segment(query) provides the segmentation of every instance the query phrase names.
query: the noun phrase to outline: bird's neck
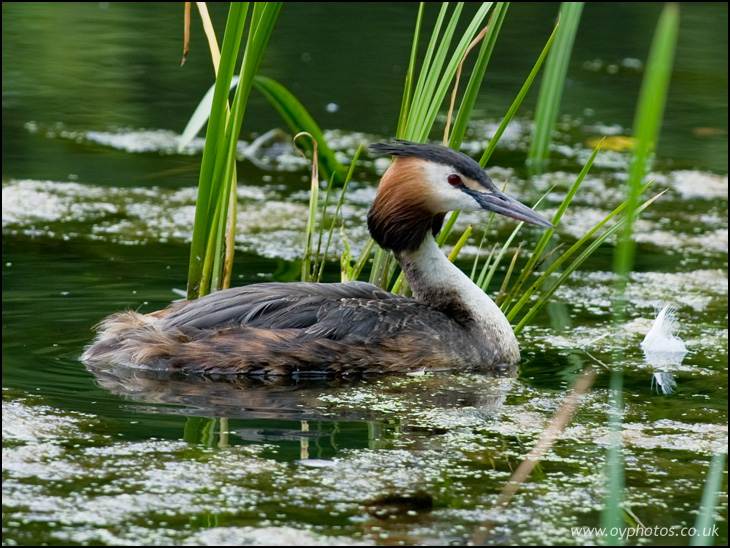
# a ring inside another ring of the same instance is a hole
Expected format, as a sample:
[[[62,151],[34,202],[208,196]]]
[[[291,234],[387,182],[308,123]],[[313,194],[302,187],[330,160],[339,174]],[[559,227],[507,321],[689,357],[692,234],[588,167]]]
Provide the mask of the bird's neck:
[[[519,350],[511,325],[497,305],[457,267],[449,261],[431,235],[427,234],[420,246],[415,250],[404,250],[396,254],[416,300],[443,312],[492,347],[500,346],[505,362],[512,362],[519,359]]]

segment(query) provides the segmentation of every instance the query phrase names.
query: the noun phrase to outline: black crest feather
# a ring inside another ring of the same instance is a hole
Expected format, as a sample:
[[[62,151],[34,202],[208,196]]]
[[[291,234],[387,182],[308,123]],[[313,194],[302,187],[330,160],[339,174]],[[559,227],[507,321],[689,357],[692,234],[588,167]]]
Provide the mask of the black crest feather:
[[[413,157],[453,167],[460,173],[480,183],[489,189],[493,189],[493,183],[479,163],[464,153],[440,145],[416,143],[404,140],[396,139],[394,143],[377,143],[370,145],[370,149],[377,154],[388,155],[399,157]]]

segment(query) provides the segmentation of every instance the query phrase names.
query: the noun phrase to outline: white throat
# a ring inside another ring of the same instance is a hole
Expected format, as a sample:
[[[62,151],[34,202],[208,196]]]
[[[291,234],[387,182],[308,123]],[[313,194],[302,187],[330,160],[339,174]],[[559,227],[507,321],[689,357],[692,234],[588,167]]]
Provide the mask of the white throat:
[[[519,351],[515,335],[509,322],[494,301],[449,260],[438,246],[433,237],[429,233],[417,251],[404,251],[398,254],[398,258],[416,300],[444,312],[458,322],[463,324],[478,337],[484,337],[484,344],[501,348],[506,362],[512,362],[519,359]]]

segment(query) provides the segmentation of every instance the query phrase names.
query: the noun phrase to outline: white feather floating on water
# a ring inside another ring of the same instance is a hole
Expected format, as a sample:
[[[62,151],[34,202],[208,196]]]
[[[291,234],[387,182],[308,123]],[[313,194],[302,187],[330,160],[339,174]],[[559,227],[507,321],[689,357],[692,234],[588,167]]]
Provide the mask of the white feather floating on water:
[[[666,305],[660,312],[641,344],[647,363],[655,367],[665,369],[681,365],[687,352],[684,342],[673,333],[678,329],[674,309]],[[672,394],[677,385],[672,373],[663,370],[654,372],[652,378],[652,389],[664,394]]]
[[[687,353],[685,343],[678,337],[674,335],[677,325],[674,309],[666,305],[659,313],[654,323],[641,344],[642,348],[646,352],[677,353]]]
[[[670,307],[666,306],[659,313],[654,323],[641,344],[647,363],[654,366],[663,368],[667,366],[677,365],[681,365],[684,358],[687,353],[686,347],[683,341],[678,337],[674,335],[677,326],[676,318],[674,314],[674,310]]]

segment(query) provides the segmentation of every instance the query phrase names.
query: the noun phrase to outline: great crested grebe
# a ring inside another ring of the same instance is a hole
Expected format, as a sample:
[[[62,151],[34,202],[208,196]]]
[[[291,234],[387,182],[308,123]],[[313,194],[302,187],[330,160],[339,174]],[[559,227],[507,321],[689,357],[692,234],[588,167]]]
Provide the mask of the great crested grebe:
[[[382,177],[367,219],[371,235],[380,246],[393,251],[413,292],[414,299],[392,294],[368,283],[263,283],[219,291],[194,301],[178,302],[163,310],[144,315],[130,311],[114,314],[101,322],[97,339],[85,352],[81,360],[99,367],[119,365],[161,370],[223,374],[257,374],[278,375],[375,373],[463,369],[489,370],[519,360],[518,345],[511,326],[496,304],[444,255],[433,238],[441,227],[445,213],[454,210],[486,210],[548,228],[553,225],[528,207],[499,191],[479,164],[467,155],[442,146],[399,141],[393,144],[372,144],[373,152],[395,156],[395,160]]]

